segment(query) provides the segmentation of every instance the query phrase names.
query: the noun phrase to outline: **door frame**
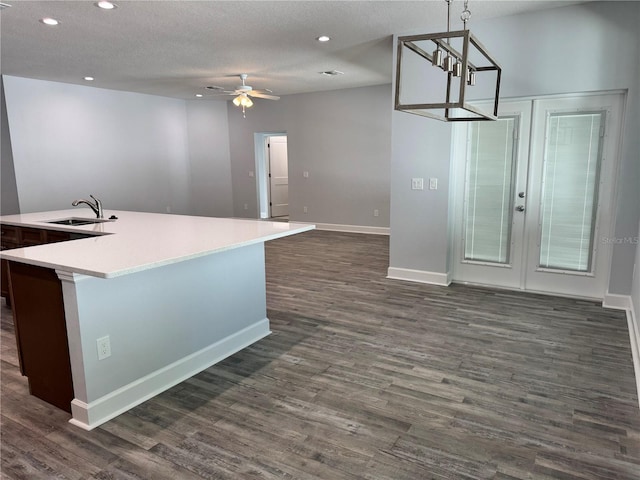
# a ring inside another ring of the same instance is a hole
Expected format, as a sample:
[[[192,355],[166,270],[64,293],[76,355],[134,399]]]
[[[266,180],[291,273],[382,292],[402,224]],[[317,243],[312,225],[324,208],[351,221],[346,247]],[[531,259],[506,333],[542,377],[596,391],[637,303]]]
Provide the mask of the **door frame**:
[[[260,132],[254,133],[255,169],[256,194],[259,214],[260,219],[270,219],[270,194],[268,172],[269,169],[268,164],[269,160],[268,143],[269,136],[287,136],[287,131],[273,131],[271,132]]]
[[[456,279],[456,249],[459,245],[460,226],[462,222],[464,205],[464,181],[466,174],[466,168],[458,168],[462,165],[466,165],[466,125],[454,123],[452,130],[452,144],[450,162],[450,198],[451,202],[450,219],[449,259],[450,263],[449,268],[452,283],[457,283],[486,286],[499,289],[528,291],[536,293],[592,300],[603,300],[608,291],[606,285],[601,297],[589,297],[570,294],[529,290],[525,290],[525,282],[521,280],[521,286],[516,288],[485,283],[477,283]],[[615,140],[616,157],[611,175],[610,195],[611,209],[609,219],[598,232],[598,237],[613,237],[615,230],[615,220],[617,209],[619,193],[619,173],[623,139],[626,117],[628,94],[627,90],[609,90],[563,94],[543,95],[502,99],[505,103],[520,102],[531,102],[534,109],[534,101],[543,100],[582,98],[592,96],[619,95],[621,99],[618,136]],[[613,252],[613,248],[603,248],[606,260],[604,270],[608,270],[607,285],[610,274]],[[524,238],[524,248],[528,251],[529,238]],[[526,153],[530,162],[532,141]],[[529,193],[531,186],[529,177],[527,187]],[[526,268],[521,272],[526,276]]]

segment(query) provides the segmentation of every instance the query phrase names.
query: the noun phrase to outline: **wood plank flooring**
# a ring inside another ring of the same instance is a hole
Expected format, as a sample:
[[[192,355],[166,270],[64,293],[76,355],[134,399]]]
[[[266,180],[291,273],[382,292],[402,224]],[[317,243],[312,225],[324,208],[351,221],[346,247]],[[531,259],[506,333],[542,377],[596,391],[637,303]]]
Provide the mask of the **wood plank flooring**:
[[[589,302],[463,286],[437,287],[386,279],[388,237],[315,231],[267,243],[268,306],[273,335],[88,433],[67,423],[68,414],[28,395],[26,380],[19,376],[10,310],[3,306],[1,314],[1,459],[2,479],[277,479],[324,480],[485,479],[640,480],[640,418],[625,316]]]

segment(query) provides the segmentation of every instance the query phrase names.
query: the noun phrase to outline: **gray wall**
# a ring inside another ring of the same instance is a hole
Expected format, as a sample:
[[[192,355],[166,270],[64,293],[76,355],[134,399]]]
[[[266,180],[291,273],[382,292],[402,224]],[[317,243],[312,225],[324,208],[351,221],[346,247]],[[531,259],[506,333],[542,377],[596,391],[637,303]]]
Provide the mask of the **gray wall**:
[[[21,213],[68,208],[73,199],[93,194],[102,199],[106,209],[125,209],[154,212],[189,213],[191,209],[186,107],[184,101],[154,96],[6,76],[4,82],[16,180]]]
[[[631,295],[632,299],[632,303],[635,315],[636,324],[640,326],[640,242],[640,224],[639,227],[638,234],[635,238],[636,248],[636,256],[634,264],[634,274],[632,286],[632,291]]]
[[[501,98],[619,89],[628,89],[626,121],[618,181],[618,194],[615,237],[635,236],[640,208],[639,171],[640,144],[637,133],[640,129],[639,86],[638,77],[640,2],[594,2],[472,23],[471,30],[495,57],[503,68]],[[447,216],[449,193],[447,183],[441,181],[439,190],[416,193],[409,188],[410,176],[443,176],[449,169],[450,127],[435,121],[395,111],[392,116],[391,235],[391,266],[441,273],[447,273]],[[609,293],[629,294],[635,250],[630,245],[616,245],[613,254]]]
[[[4,83],[0,75],[0,141],[1,145],[0,158],[0,214],[5,215],[19,213],[19,206],[12,151],[6,111],[4,88]]]
[[[287,132],[288,140],[290,215],[292,220],[347,225],[389,227],[389,163],[391,143],[391,91],[390,84],[370,87],[286,96],[277,102],[257,101],[255,106],[248,110],[245,119],[237,108],[229,103],[229,121],[233,183],[234,211],[237,216],[258,217],[256,186],[255,178],[249,176],[249,171],[255,171],[254,132]],[[375,209],[379,210],[379,217],[372,215]],[[302,177],[305,171],[310,173],[308,178]],[[309,213],[302,213],[305,205]],[[244,211],[244,204],[248,204],[249,209]]]
[[[187,108],[188,135],[189,145],[189,157],[191,173],[191,183],[192,213],[196,215],[220,217],[229,217],[233,215],[233,205],[227,112],[226,102],[193,100],[186,102]]]

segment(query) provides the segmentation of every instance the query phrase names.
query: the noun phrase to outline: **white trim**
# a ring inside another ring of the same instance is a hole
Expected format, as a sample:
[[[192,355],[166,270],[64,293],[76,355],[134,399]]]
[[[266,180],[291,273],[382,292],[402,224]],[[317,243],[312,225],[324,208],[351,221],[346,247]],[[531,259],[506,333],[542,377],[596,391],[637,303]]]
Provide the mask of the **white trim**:
[[[119,415],[217,363],[263,338],[271,333],[268,318],[264,318],[250,326],[169,365],[116,390],[88,404],[75,398],[71,403],[73,418],[68,422],[86,430],[90,430]]]
[[[611,294],[607,292],[604,297],[601,305],[605,308],[616,309],[629,311],[632,307],[631,296],[625,295]]]
[[[634,309],[633,302],[630,301],[630,308],[626,310],[627,314],[627,320],[630,338],[631,349],[632,353],[638,398],[639,408],[640,406],[640,326],[639,319]]]
[[[553,292],[540,290],[528,289],[526,290],[521,288],[503,285],[499,285],[488,283],[454,280],[451,282],[461,285],[465,285],[486,288],[515,292],[519,292],[549,296],[555,297],[589,301],[594,302],[602,301],[602,298],[568,294],[560,292]]]
[[[640,323],[638,323],[638,317],[635,313],[633,307],[633,303],[631,303],[631,307],[627,311],[627,323],[629,326],[629,339],[631,342],[631,353],[633,356],[633,369],[636,375],[636,388],[638,391],[638,407],[640,407]]]
[[[640,408],[640,327],[631,296],[627,295],[619,295],[606,293],[603,303],[603,307],[606,308],[625,310],[626,314],[632,355],[639,406]]]
[[[352,233],[376,234],[379,235],[390,235],[390,227],[378,227],[370,226],[350,225],[332,224],[322,223],[316,223],[316,230],[334,231]]]
[[[392,279],[403,280],[422,283],[444,286],[448,286],[451,282],[451,275],[447,273],[432,272],[419,270],[393,267],[388,268],[387,278]]]

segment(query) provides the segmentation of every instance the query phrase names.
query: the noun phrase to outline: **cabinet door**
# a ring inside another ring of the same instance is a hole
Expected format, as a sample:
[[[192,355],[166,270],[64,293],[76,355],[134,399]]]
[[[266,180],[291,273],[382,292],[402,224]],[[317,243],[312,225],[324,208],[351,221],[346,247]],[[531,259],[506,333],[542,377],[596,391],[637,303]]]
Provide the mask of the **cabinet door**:
[[[29,246],[40,245],[46,242],[46,235],[45,230],[34,228],[26,228],[24,227],[20,229],[21,233],[21,240],[22,246]]]
[[[20,244],[19,235],[19,227],[8,225],[4,224],[0,225],[1,235],[1,241],[3,249],[11,248],[15,248]]]

